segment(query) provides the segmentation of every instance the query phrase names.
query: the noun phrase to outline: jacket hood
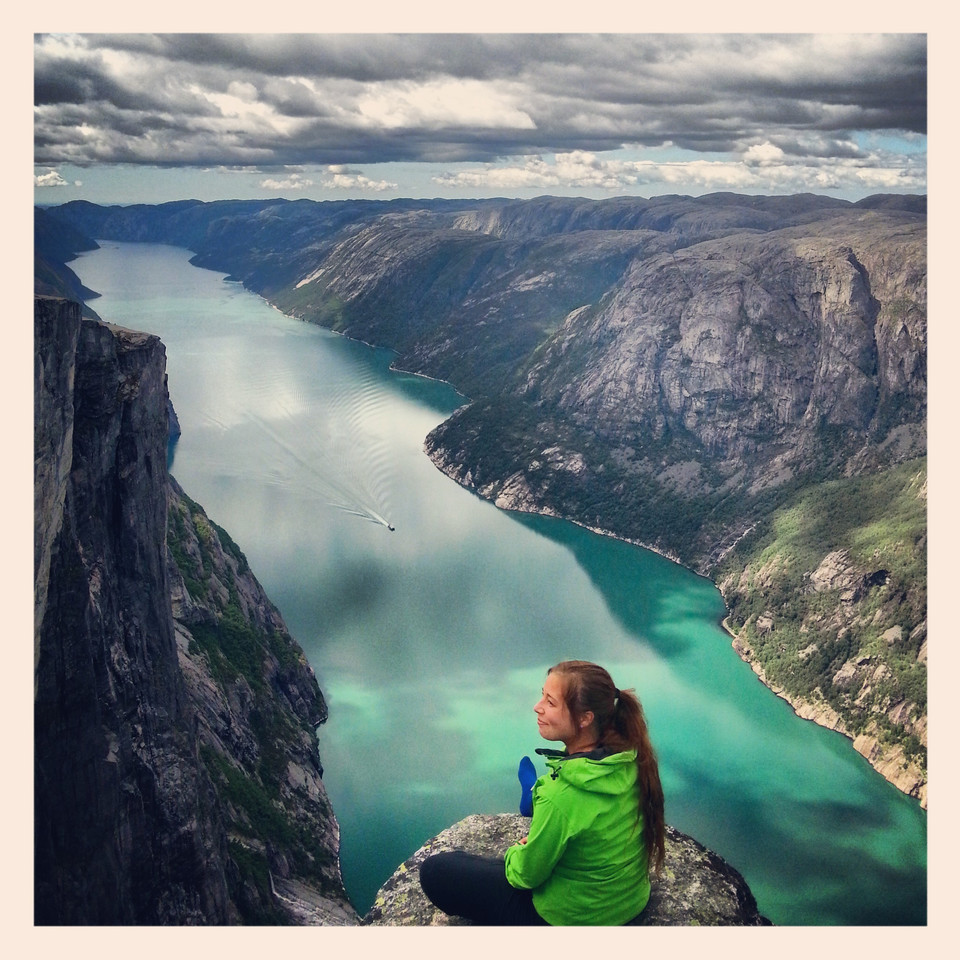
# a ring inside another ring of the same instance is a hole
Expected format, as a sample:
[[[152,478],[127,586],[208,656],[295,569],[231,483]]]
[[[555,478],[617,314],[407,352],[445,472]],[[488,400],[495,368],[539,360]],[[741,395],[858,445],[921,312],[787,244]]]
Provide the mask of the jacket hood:
[[[540,748],[535,752],[545,757],[551,779],[564,781],[584,790],[595,793],[618,794],[629,788],[636,780],[636,750],[609,753],[601,749],[586,753],[568,754],[564,751]]]

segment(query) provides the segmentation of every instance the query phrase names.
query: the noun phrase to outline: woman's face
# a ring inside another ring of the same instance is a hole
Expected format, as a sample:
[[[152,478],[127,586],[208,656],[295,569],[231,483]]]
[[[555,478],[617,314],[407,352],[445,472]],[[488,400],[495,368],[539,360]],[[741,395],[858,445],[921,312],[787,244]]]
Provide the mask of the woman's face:
[[[563,686],[559,676],[552,673],[547,676],[542,689],[542,697],[534,708],[537,719],[539,733],[546,740],[569,743],[577,736],[578,730],[563,698]]]

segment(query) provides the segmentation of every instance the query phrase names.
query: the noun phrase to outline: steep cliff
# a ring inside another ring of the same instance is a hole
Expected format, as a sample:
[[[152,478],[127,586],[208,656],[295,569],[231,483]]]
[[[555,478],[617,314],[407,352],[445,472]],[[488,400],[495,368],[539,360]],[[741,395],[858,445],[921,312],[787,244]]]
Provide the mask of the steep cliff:
[[[339,827],[323,783],[315,727],[327,719],[327,707],[310,666],[233,540],[170,477],[168,497],[168,566],[178,659],[189,701],[194,709],[199,758],[216,791],[227,836],[227,849],[234,868],[231,891],[242,921],[339,925],[356,923],[357,917],[345,894],[339,867]]]
[[[339,881],[337,827],[320,778],[314,724],[325,719],[325,707],[312,673],[238,552],[168,478],[166,464],[169,420],[164,347],[156,337],[82,319],[76,302],[39,297],[35,301],[35,922],[42,924],[209,923],[356,919]]]
[[[926,316],[925,227],[913,218],[869,212],[761,234],[741,234],[635,260],[599,304],[572,311],[499,395],[483,398],[434,431],[427,447],[441,467],[505,507],[544,508],[653,546],[704,572],[742,535],[791,481],[867,470],[925,452],[926,378]],[[513,425],[502,423],[507,406],[517,411]]]

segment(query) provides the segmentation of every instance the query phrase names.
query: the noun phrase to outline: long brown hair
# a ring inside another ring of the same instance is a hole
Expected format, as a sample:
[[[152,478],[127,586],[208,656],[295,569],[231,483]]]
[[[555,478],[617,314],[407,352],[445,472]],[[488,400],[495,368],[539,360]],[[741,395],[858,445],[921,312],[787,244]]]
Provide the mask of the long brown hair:
[[[657,759],[650,740],[642,705],[633,690],[618,690],[609,674],[603,667],[587,661],[571,660],[558,663],[547,672],[559,674],[563,682],[564,701],[572,717],[577,721],[588,711],[594,714],[599,746],[616,750],[636,749],[639,792],[639,813],[643,815],[645,841],[649,862],[655,873],[659,873],[664,859],[665,841],[664,796],[659,774]]]

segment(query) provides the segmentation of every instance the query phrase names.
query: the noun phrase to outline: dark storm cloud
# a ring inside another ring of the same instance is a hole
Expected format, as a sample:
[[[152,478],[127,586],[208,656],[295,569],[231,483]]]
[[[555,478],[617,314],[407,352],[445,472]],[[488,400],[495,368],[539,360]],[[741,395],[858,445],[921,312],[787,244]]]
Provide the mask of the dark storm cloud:
[[[416,79],[439,74],[487,79],[522,69],[522,64],[530,59],[529,41],[520,38],[477,35],[332,34],[326,35],[295,34],[255,35],[166,34],[153,36],[87,35],[91,45],[105,44],[115,49],[154,55],[173,62],[203,66],[215,64],[221,68],[271,76],[319,76],[354,80],[361,83],[405,79]]]
[[[669,144],[696,152],[740,153],[765,142],[792,156],[853,156],[855,132],[886,131],[922,135],[926,130],[926,41],[922,35],[330,35],[183,35],[38,36],[35,55],[36,161],[45,164],[122,161],[181,164],[341,164],[407,160],[484,162],[507,156]]]

